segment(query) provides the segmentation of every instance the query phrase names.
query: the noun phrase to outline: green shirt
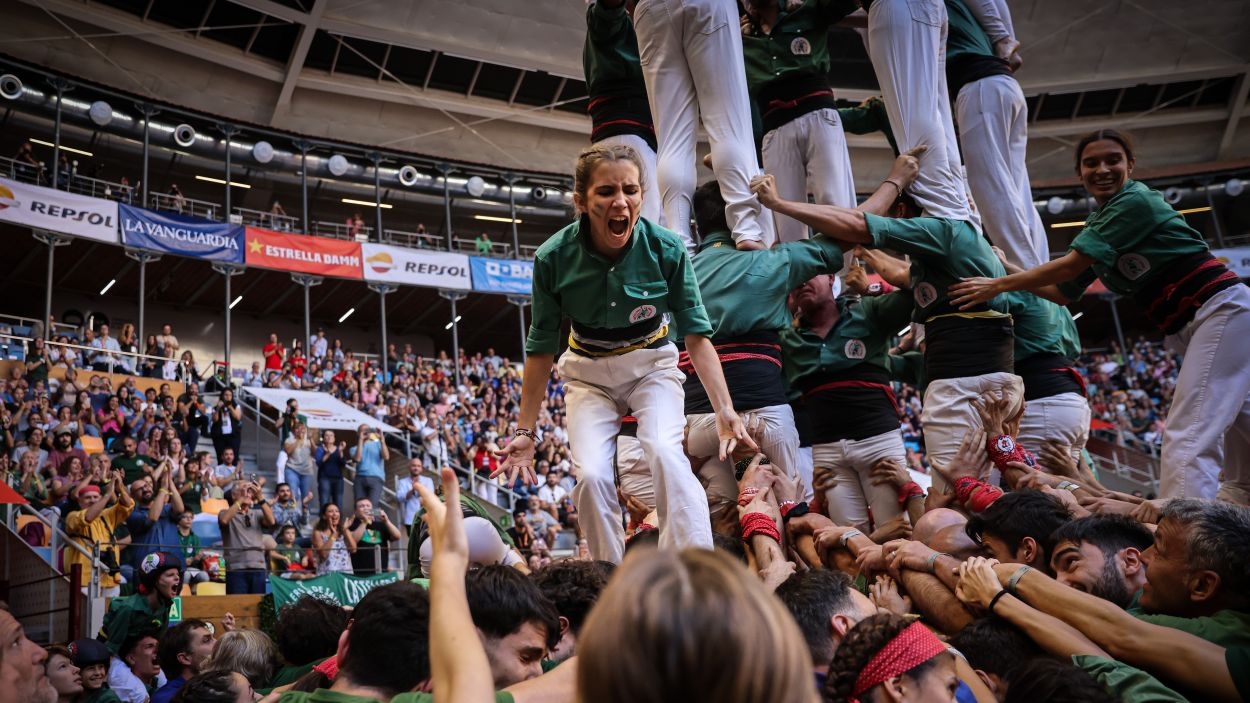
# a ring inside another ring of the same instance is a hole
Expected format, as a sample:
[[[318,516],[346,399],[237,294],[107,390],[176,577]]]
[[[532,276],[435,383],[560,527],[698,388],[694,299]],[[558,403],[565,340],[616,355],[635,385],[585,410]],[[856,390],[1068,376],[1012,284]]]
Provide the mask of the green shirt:
[[[1121,703],[1187,703],[1187,698],[1169,688],[1148,673],[1124,663],[1101,657],[1089,655],[1075,655],[1070,658],[1074,664],[1088,673]]]
[[[106,684],[94,691],[88,691],[85,689],[78,703],[122,703],[120,697]]]
[[[580,229],[590,227],[584,216],[556,233],[539,248],[535,255],[532,290],[532,321],[526,345],[528,354],[556,354],[560,348],[560,327],[565,316],[584,328],[608,330],[623,329],[667,313],[682,335],[711,335],[712,331],[690,260],[678,235],[645,219],[639,219],[626,246],[616,261],[611,261],[592,250],[588,232],[583,236]]]
[[[754,331],[779,331],[789,327],[792,318],[785,304],[788,293],[817,275],[836,272],[843,266],[843,251],[831,238],[821,235],[805,240],[783,243],[766,250],[738,251],[728,232],[715,232],[705,236],[698,253],[693,260],[693,268],[713,331],[710,336],[716,339],[732,338]]]
[[[1027,292],[1011,292],[1005,294],[1013,320],[1014,330],[1014,358],[1017,363],[1038,354],[1057,354],[1074,361],[1080,354],[1080,340],[1075,324],[1067,308]]]
[[[923,323],[934,316],[954,312],[949,305],[948,288],[965,277],[1002,277],[1007,273],[987,242],[968,221],[931,217],[887,218],[865,213],[865,220],[875,248],[890,249],[911,256],[910,278],[915,306],[912,320]],[[989,309],[1002,313],[1008,312],[1008,299],[1000,294],[989,301]]]
[[[1189,618],[1159,614],[1148,614],[1136,607],[1130,607],[1127,612],[1142,621],[1183,631],[1223,647],[1250,647],[1250,613],[1226,609],[1209,616]]]
[[[923,352],[914,350],[905,352],[900,355],[891,354],[887,356],[887,368],[893,380],[909,384],[922,394],[927,386],[928,379],[925,369]]]
[[[1162,194],[1137,181],[1128,180],[1123,188],[1087,220],[1084,227],[1072,242],[1069,248],[1094,259],[1091,267],[1075,279],[1059,285],[1059,289],[1069,300],[1078,300],[1096,276],[1112,292],[1127,296],[1137,293],[1171,262],[1183,257],[1210,250],[1201,234],[1189,225],[1182,216],[1164,200]]]
[[[279,703],[387,703],[374,698],[355,696],[324,689],[319,689],[312,692],[294,692],[290,691],[283,693],[279,699]],[[400,694],[390,699],[392,703],[435,703],[433,694],[421,692],[409,692]],[[495,696],[496,703],[515,703],[512,694],[505,691],[496,691]]]
[[[855,0],[804,0],[803,4],[792,12],[786,12],[784,0],[780,4],[778,15],[770,34],[765,34],[757,23],[752,22],[748,30],[742,35],[743,55],[749,93],[758,100],[760,90],[770,82],[805,75],[819,77],[826,77],[832,67],[828,47],[829,28],[859,8]]]
[[[948,62],[957,57],[966,55],[983,56],[995,56],[989,37],[962,0],[945,0],[949,26],[946,48],[946,57]]]
[[[160,612],[155,612],[149,607],[148,596],[141,593],[129,596],[113,598],[104,617],[102,626],[98,637],[114,655],[118,655],[121,648],[131,635],[147,630],[155,630],[155,636],[159,637],[168,626],[170,603]]]
[[[647,97],[637,41],[631,18],[626,12],[624,3],[618,8],[603,7],[597,2],[588,6],[586,12],[587,29],[583,51],[583,66],[587,92],[591,99],[604,96],[643,98]]]
[[[907,325],[912,308],[911,298],[904,291],[896,291],[883,296],[859,298],[852,296],[843,296],[837,299],[840,317],[824,338],[807,328],[793,328],[783,331],[781,337],[786,378],[792,388],[802,388],[815,377],[832,372],[844,371],[860,365],[874,366],[883,372],[888,370],[887,354],[892,339],[899,328]]]
[[[149,456],[138,454],[130,458],[120,454],[113,458],[111,464],[113,468],[121,468],[124,472],[124,482],[128,485],[146,475],[144,468],[148,467],[154,470],[159,464],[157,460]]]
[[[1226,665],[1237,691],[1243,699],[1250,699],[1250,648],[1244,647],[1228,647],[1225,656]]]
[[[884,102],[881,98],[873,98],[864,105],[837,109],[844,132],[851,134],[862,135],[880,131],[884,134],[893,152],[897,156],[900,152],[888,120]]]

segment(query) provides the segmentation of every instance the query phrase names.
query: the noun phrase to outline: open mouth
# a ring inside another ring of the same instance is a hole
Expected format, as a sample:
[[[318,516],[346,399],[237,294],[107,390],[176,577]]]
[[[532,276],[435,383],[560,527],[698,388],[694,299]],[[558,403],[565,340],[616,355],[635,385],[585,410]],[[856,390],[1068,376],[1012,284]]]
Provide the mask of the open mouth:
[[[609,231],[616,236],[622,236],[627,232],[629,224],[628,218],[621,216],[619,217],[610,217],[608,221]]]

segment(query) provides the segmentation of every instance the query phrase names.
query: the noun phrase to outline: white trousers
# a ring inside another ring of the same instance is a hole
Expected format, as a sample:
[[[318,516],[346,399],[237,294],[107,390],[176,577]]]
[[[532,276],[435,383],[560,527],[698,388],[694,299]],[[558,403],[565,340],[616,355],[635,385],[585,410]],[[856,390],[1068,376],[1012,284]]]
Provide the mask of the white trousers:
[[[1194,317],[1180,332],[1164,339],[1168,348],[1183,358],[1164,432],[1161,459],[1161,497],[1212,498],[1250,490],[1250,357],[1246,350],[1250,334],[1250,290],[1244,285],[1238,285],[1215,295],[1203,304]],[[1228,492],[1220,487],[1221,469]]]
[[[645,139],[637,135],[631,134],[621,134],[600,140],[594,145],[621,145],[633,148],[641,157],[643,164],[643,172],[641,176],[643,187],[643,196],[640,214],[645,218],[662,226],[666,226],[663,215],[662,202],[656,174],[656,153]]]
[[[825,108],[807,113],[765,134],[763,138],[762,151],[764,170],[775,177],[778,192],[783,199],[806,203],[810,193],[818,204],[830,204],[847,208],[856,208],[856,197],[850,159],[844,132],[837,109]],[[792,218],[775,214],[776,234],[781,243],[808,238],[808,226]]]
[[[641,444],[636,436],[622,436],[617,437],[617,451],[616,460],[617,478],[621,491],[640,500],[650,508],[655,510],[656,502],[651,471]]]
[[[968,182],[986,232],[994,243],[1003,249],[1009,261],[1025,269],[1033,268],[1050,260],[1044,227],[1033,201],[1026,164],[1028,114],[1024,96],[1017,81],[1009,75],[994,75],[969,83],[960,90],[956,100],[956,112]]]
[[[868,52],[881,88],[890,124],[900,150],[904,152],[922,143],[929,148],[920,158],[920,173],[909,191],[927,216],[972,221],[950,109],[945,72],[945,52],[947,29],[947,14],[942,0],[876,0],[870,7],[868,21]]]
[[[798,456],[799,464],[798,470],[804,486],[805,495],[804,499],[810,503],[814,497],[814,463],[813,448],[810,446],[806,447],[800,447]]]
[[[692,246],[690,223],[693,193],[697,184],[696,139],[700,118],[709,138],[714,169],[726,207],[726,217],[735,240],[763,241],[764,233],[759,220],[766,215],[749,188],[750,178],[760,172],[755,154],[737,8],[735,0],[639,0],[633,15],[647,91],[658,139],[657,172],[666,224]]]
[[[660,546],[667,548],[712,548],[710,522],[705,493],[691,469],[682,447],[684,423],[684,375],[677,369],[677,350],[672,344],[656,349],[641,349],[616,357],[590,358],[567,351],[561,356],[557,367],[565,385],[569,441],[579,478],[572,495],[593,558],[620,563],[625,548],[620,507],[614,477],[614,463],[621,416],[630,410],[638,420],[638,439],[652,472],[656,504],[661,523]]]
[[[815,467],[833,471],[834,487],[826,490],[826,499],[831,519],[837,524],[853,526],[866,533],[871,532],[873,525],[879,525],[902,514],[895,488],[891,485],[874,485],[871,481],[871,469],[881,459],[893,459],[903,467],[907,466],[906,451],[900,430],[895,430],[860,440],[846,440],[814,445],[812,449]]]
[[[1036,455],[1047,442],[1056,442],[1071,449],[1073,456],[1077,456],[1087,443],[1091,416],[1091,411],[1086,398],[1075,392],[1068,392],[1049,397],[1026,401],[1017,440],[1021,446]]]
[[[966,434],[984,428],[980,417],[971,401],[989,390],[996,390],[1005,386],[1010,388],[1017,402],[1023,402],[1023,380],[1018,376],[1004,371],[975,376],[937,380],[930,383],[925,391],[921,416],[927,458],[945,467],[951,464]],[[977,475],[997,480],[987,453],[982,450]],[[935,472],[931,475],[933,490],[944,492],[949,484]]]
[[[740,413],[743,421],[747,426],[757,428],[755,437],[762,453],[775,465],[779,467],[791,478],[799,477],[799,440],[792,409],[787,403]],[[715,457],[719,450],[719,439],[714,413],[687,415],[687,450],[692,457]]]

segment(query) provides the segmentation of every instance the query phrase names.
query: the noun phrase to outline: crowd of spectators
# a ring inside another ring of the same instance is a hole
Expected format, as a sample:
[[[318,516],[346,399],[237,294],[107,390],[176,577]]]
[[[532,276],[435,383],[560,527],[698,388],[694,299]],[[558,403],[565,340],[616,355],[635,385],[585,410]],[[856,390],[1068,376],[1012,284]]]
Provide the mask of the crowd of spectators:
[[[1148,342],[1144,337],[1132,342],[1127,356],[1113,340],[1107,352],[1086,354],[1078,360],[1077,367],[1087,380],[1092,417],[1104,424],[1094,430],[1118,443],[1157,455],[1167,414],[1174,393],[1181,362],[1180,357],[1157,343]]]

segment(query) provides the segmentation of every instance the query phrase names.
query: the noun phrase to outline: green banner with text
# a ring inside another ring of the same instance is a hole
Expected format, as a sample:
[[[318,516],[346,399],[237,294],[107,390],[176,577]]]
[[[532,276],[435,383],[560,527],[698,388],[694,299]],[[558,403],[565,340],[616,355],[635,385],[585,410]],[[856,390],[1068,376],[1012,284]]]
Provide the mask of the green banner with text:
[[[286,579],[271,575],[269,579],[270,589],[274,598],[274,606],[276,613],[307,594],[342,606],[355,606],[364,595],[374,588],[397,581],[400,576],[396,573],[387,573],[364,577],[359,577],[342,573],[332,573],[303,580]]]

